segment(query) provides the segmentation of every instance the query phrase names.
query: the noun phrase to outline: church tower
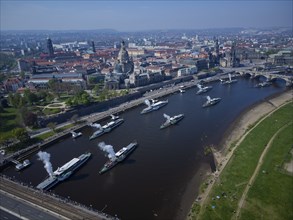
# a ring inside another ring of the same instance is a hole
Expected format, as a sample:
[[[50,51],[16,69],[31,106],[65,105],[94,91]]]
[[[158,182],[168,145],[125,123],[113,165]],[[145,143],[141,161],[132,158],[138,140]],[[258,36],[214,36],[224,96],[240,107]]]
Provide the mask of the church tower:
[[[215,58],[215,63],[218,64],[220,63],[220,59],[219,48],[219,43],[218,39],[216,39],[215,46],[216,57]]]
[[[94,41],[91,42],[92,46],[92,50],[95,54],[96,52]]]
[[[52,41],[48,36],[47,41],[47,46],[48,52],[50,57],[54,56],[54,50]]]
[[[231,52],[231,65],[232,67],[236,67],[237,66],[236,53],[235,44],[236,46],[235,42],[232,43]]]

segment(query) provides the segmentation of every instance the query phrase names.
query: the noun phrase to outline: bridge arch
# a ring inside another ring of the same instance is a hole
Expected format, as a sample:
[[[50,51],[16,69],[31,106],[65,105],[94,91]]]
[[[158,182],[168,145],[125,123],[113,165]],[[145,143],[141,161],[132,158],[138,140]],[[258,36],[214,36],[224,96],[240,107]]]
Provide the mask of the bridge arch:
[[[267,79],[268,81],[269,79],[266,75],[260,74],[255,74],[253,78],[256,79],[260,79],[258,78],[263,77]]]
[[[272,82],[274,82],[278,80],[282,81],[282,82],[287,84],[288,81],[285,79],[281,77],[275,76],[277,77],[271,77],[270,80]]]
[[[254,75],[253,73],[249,72],[243,72],[243,76],[249,76],[250,77]]]

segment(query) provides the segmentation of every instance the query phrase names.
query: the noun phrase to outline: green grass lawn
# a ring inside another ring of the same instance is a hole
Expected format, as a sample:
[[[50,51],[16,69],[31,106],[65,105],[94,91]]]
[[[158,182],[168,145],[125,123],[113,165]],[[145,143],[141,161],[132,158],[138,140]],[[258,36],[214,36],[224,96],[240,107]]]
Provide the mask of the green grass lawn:
[[[211,191],[205,207],[202,207],[202,215],[197,217],[197,219],[231,219],[237,209],[237,205],[247,184],[255,169],[260,156],[266,145],[274,134],[283,126],[292,120],[293,105],[291,102],[277,111],[252,130],[252,131],[235,150],[233,155],[226,167],[223,171],[217,183],[213,187]],[[221,197],[218,200],[217,196]],[[281,196],[279,199],[282,200]]]
[[[288,157],[288,155],[291,156],[290,151],[293,145],[292,130],[293,132],[293,126],[292,124],[278,134],[266,155],[264,159],[264,163],[262,165],[260,171],[248,193],[246,202],[241,213],[241,219],[277,219],[287,220],[293,219],[293,176],[286,172],[283,167],[284,163]]]
[[[6,137],[8,134],[9,136],[11,132],[14,128],[18,127],[18,121],[19,119],[16,113],[17,111],[17,109],[13,108],[6,108],[3,110],[5,111],[0,113],[0,118],[1,122],[0,123],[0,133],[1,137]]]
[[[52,108],[54,109],[45,108],[43,111],[44,114],[47,115],[55,114],[61,112],[61,109],[59,108]]]

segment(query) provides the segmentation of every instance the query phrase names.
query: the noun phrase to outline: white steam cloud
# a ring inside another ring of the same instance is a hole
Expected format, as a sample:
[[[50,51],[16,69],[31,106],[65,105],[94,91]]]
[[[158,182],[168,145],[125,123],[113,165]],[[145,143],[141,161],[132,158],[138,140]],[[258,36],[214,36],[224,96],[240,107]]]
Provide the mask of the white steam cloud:
[[[51,165],[50,158],[51,155],[50,154],[46,152],[40,151],[37,155],[39,156],[39,160],[40,160],[44,163],[44,167],[49,175],[52,176],[53,174],[52,163]]]
[[[147,99],[144,101],[147,106],[150,107],[151,105],[150,101]]]
[[[101,129],[102,128],[100,124],[96,123],[92,123],[91,125],[90,123],[90,126],[96,128]]]
[[[100,142],[98,145],[99,148],[103,151],[107,153],[109,155],[107,155],[110,160],[115,160],[116,158],[115,152],[113,148],[114,147],[110,145],[106,145],[105,142]]]
[[[163,116],[168,120],[166,121],[170,121],[170,116],[164,113]]]

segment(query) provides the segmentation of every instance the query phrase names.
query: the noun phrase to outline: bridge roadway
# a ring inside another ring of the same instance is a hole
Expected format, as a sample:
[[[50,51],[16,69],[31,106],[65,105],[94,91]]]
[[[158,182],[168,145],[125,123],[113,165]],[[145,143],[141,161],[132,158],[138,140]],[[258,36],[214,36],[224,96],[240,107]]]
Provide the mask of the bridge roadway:
[[[1,212],[5,212],[10,214],[21,219],[37,219],[56,220],[54,219],[69,220],[75,219],[77,220],[81,219],[86,220],[95,220],[118,219],[105,214],[101,212],[94,211],[65,199],[60,198],[56,196],[43,193],[30,187],[26,186],[20,184],[3,177],[0,177],[0,208]]]

